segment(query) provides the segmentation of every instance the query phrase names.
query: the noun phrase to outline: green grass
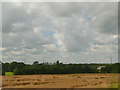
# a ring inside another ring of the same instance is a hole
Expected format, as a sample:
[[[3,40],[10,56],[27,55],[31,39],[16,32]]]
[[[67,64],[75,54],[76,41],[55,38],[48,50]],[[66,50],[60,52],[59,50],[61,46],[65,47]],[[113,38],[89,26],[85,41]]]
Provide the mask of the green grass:
[[[14,73],[12,72],[5,72],[5,75],[14,75]]]
[[[119,88],[120,87],[120,83],[114,83],[116,84],[112,84],[111,83],[110,88]]]

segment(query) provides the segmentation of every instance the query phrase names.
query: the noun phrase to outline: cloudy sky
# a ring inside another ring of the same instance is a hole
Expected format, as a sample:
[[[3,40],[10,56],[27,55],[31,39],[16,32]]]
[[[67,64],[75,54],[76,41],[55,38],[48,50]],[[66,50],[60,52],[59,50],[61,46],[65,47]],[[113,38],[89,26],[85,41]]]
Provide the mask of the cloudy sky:
[[[37,60],[37,61],[42,62],[48,62],[52,63],[58,60],[64,63],[110,63],[111,58],[113,62],[118,62],[118,3],[104,3],[100,2],[96,3],[92,2],[88,3],[79,2],[73,3],[75,2],[69,3],[71,2],[56,2],[44,3],[46,2],[32,3],[23,3],[17,2],[15,3],[2,3],[2,45],[3,45],[0,49],[1,50],[3,55],[2,57],[4,62],[21,61],[19,62],[23,61],[26,63],[31,63]]]

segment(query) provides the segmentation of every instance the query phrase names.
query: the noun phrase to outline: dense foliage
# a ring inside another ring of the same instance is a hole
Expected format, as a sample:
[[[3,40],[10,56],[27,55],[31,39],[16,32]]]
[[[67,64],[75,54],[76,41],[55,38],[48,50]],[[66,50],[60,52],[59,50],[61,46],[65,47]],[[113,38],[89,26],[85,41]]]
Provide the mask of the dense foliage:
[[[58,62],[60,61],[58,61],[55,63],[54,64],[44,63],[39,64],[39,62],[38,61],[34,61],[32,65],[28,64],[25,64],[21,62],[4,63],[2,63],[2,75],[5,75],[5,72],[12,72],[16,75],[25,75],[40,74],[67,74],[82,73],[120,73],[120,70],[117,69],[119,69],[118,65],[119,67],[120,63],[110,64],[63,64]],[[105,68],[97,69],[98,66],[105,66]]]

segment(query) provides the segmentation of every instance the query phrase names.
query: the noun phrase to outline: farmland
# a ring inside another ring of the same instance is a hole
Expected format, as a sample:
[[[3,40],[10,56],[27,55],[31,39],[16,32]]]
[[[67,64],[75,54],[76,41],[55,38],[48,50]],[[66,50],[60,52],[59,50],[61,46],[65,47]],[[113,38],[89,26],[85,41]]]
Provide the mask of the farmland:
[[[97,73],[99,74],[50,74],[34,75],[20,75],[6,76],[2,76],[3,80],[2,78],[3,88],[117,88],[118,86],[118,74],[101,74]]]

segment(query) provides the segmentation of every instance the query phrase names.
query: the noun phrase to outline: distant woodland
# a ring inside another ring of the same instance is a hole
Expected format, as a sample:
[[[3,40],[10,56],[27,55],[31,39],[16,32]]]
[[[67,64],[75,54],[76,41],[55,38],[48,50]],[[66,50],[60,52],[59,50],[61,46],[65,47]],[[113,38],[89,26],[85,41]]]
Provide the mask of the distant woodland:
[[[26,64],[22,62],[18,62],[6,63],[1,63],[2,65],[2,75],[5,75],[5,72],[13,72],[15,76],[16,75],[26,75],[41,74],[71,74],[86,73],[120,73],[120,67],[119,69],[120,63],[108,64],[65,64],[61,63],[58,61],[54,62],[56,63],[50,64],[48,62],[44,63],[39,63],[38,61],[34,61],[36,62],[33,62],[33,64]]]

